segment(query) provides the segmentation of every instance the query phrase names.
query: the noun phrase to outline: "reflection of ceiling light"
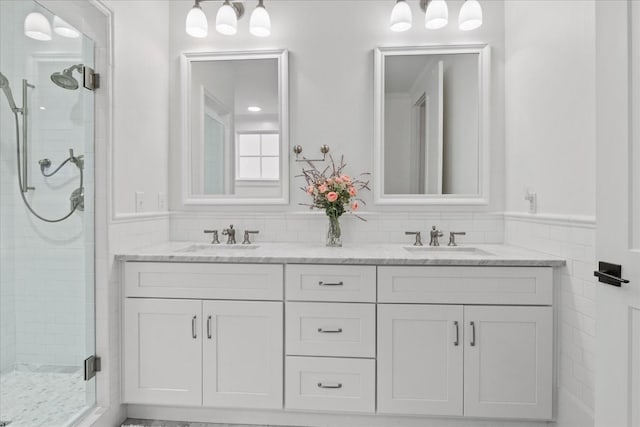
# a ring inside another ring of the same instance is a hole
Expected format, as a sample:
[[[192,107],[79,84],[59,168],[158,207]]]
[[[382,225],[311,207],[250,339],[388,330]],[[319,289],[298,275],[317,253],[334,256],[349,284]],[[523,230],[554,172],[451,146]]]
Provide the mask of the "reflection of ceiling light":
[[[53,29],[55,33],[61,36],[69,38],[78,38],[80,34],[78,30],[77,30],[61,18],[57,16],[54,16],[53,21]]]
[[[46,107],[42,106],[40,106],[39,109],[42,110],[46,110]]]
[[[50,24],[46,17],[40,13],[36,12],[31,12],[33,13],[28,14],[24,22],[24,33],[26,36],[36,40],[43,41],[50,41],[52,38],[52,32]]]
[[[260,112],[262,109],[258,106],[249,106],[248,109],[248,111],[253,112]]]
[[[482,9],[480,5],[477,0],[466,0],[462,7],[460,11],[459,18],[459,26],[460,30],[467,31],[475,29],[481,26],[483,21]]]
[[[255,36],[260,37],[268,37],[271,33],[271,24],[270,17],[263,4],[263,0],[259,0],[258,4],[254,10],[251,15],[250,22],[250,33]]]
[[[412,25],[412,13],[410,8],[406,0],[397,0],[397,1],[392,11],[390,19],[390,29],[395,32],[402,32],[410,29]]]
[[[196,3],[193,7],[189,12],[186,18],[186,33],[193,37],[199,38],[203,38],[207,36],[208,32],[208,27],[207,18],[200,6],[196,0]]]

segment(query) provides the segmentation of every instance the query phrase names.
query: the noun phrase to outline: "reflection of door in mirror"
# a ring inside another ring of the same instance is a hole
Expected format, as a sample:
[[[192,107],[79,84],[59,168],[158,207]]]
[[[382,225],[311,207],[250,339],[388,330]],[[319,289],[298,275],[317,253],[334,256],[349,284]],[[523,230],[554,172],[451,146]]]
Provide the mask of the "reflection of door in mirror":
[[[231,113],[225,106],[202,87],[203,113],[203,156],[203,175],[204,179],[203,186],[203,194],[233,194],[233,180],[224,174],[231,172],[233,151],[225,148],[230,146]]]
[[[480,152],[479,57],[478,53],[427,53],[423,54],[396,54],[385,56],[383,64],[383,137],[382,152],[384,165],[383,184],[383,195],[476,195],[479,191]]]

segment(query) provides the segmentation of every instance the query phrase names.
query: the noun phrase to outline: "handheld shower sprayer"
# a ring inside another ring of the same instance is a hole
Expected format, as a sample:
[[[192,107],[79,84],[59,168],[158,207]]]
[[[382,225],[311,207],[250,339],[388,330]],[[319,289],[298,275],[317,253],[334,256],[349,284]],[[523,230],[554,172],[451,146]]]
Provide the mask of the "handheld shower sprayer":
[[[22,110],[17,107],[13,97],[9,82],[9,81],[4,74],[0,73],[0,87],[4,92],[7,99],[12,112],[19,112]]]

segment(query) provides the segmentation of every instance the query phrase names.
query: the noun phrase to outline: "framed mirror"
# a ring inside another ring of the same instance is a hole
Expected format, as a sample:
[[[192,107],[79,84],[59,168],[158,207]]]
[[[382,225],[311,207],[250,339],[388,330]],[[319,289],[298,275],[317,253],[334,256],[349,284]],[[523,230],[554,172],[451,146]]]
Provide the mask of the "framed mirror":
[[[374,197],[377,204],[442,204],[469,205],[488,204],[489,168],[488,162],[489,94],[489,47],[485,45],[466,46],[442,46],[387,48],[376,48],[374,55],[374,99],[375,107],[374,126]]]
[[[287,204],[289,199],[288,170],[288,59],[286,50],[270,51],[197,53],[184,53],[181,59],[182,76],[183,200],[184,205],[245,204]]]

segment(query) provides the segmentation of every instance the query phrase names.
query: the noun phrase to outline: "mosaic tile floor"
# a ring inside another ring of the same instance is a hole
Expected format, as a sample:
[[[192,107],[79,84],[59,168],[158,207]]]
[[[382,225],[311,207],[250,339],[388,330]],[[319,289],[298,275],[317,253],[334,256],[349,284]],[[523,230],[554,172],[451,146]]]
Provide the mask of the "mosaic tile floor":
[[[121,427],[279,427],[277,426],[234,424],[222,424],[187,422],[162,421],[156,420],[128,419],[122,425]]]
[[[0,421],[11,421],[9,427],[65,427],[85,410],[86,386],[80,369],[76,367],[34,367],[18,366],[15,370],[0,376]]]

